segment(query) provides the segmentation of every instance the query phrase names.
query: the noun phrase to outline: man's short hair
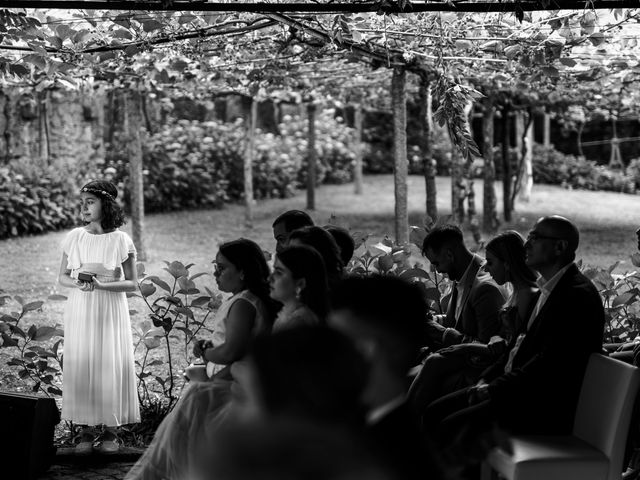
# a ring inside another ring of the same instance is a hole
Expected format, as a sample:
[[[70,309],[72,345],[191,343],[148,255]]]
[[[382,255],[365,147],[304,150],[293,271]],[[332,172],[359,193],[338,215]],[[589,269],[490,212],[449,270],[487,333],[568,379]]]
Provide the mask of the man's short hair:
[[[290,210],[283,213],[276,218],[271,227],[281,223],[284,224],[286,232],[289,233],[297,229],[308,226],[313,226],[314,224],[313,220],[306,212],[299,210]]]
[[[347,310],[355,319],[356,327],[364,336],[368,336],[377,340],[390,366],[399,374],[405,374],[408,369],[415,364],[419,350],[422,345],[423,327],[427,312],[427,306],[421,291],[417,286],[397,277],[377,275],[366,277],[347,277],[332,292],[332,307],[334,311]]]
[[[445,224],[432,228],[423,240],[422,253],[425,256],[428,249],[438,252],[445,246],[456,244],[464,245],[464,237],[462,231],[458,226],[451,224]]]

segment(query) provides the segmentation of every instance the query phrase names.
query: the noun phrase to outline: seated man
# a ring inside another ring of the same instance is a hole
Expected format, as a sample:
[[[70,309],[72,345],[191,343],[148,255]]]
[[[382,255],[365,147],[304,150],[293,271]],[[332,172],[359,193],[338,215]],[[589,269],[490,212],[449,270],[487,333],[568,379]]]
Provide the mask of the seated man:
[[[541,293],[529,319],[525,333],[520,335],[504,363],[495,364],[476,385],[438,399],[426,409],[423,419],[425,430],[446,445],[455,440],[460,444],[460,434],[464,432],[467,439],[479,438],[495,424],[511,433],[524,434],[567,434],[571,432],[581,386],[588,359],[593,352],[601,352],[605,318],[601,297],[593,283],[579,271],[574,261],[579,241],[579,232],[572,222],[559,216],[548,216],[537,220],[525,243],[526,263],[540,274],[539,284]]]
[[[305,212],[300,210],[288,210],[277,217],[272,225],[274,238],[276,241],[276,252],[280,252],[287,244],[290,232],[308,226],[313,226],[314,223],[310,216]]]
[[[423,242],[422,252],[438,272],[446,274],[453,281],[446,314],[434,316],[434,321],[429,322],[431,346],[444,347],[457,344],[475,341],[486,343],[501,329],[498,314],[506,299],[505,293],[481,267],[484,262],[483,258],[471,252],[464,243],[462,231],[456,225],[445,225],[435,228],[428,233]]]
[[[472,342],[489,343],[491,337],[498,334],[501,324],[499,313],[506,300],[506,291],[497,285],[491,276],[481,268],[484,261],[481,257],[470,252],[464,243],[462,231],[455,225],[443,225],[430,231],[423,241],[422,251],[438,272],[447,274],[453,282],[446,315],[437,315],[431,320],[427,321],[427,345],[433,353],[425,360],[416,377],[409,392],[409,400],[413,407],[419,411],[434,399],[444,394],[475,382],[488,363],[484,357],[480,357],[477,364],[470,348],[468,344]],[[448,347],[441,354],[436,351],[444,347]]]

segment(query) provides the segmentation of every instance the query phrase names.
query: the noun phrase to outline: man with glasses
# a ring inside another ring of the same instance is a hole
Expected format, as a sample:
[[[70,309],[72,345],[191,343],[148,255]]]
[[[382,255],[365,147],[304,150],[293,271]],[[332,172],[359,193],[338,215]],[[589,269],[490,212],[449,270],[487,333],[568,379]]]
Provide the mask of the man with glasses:
[[[476,385],[439,399],[429,406],[423,418],[426,428],[443,441],[451,440],[464,431],[475,439],[496,424],[512,433],[525,434],[567,434],[571,432],[580,389],[589,356],[593,353],[602,351],[604,324],[604,310],[598,291],[591,281],[580,272],[574,262],[579,236],[577,227],[566,218],[554,215],[541,218],[536,222],[525,243],[526,263],[540,274],[539,285],[541,293],[527,326],[526,333],[520,336],[507,357],[490,368]]]

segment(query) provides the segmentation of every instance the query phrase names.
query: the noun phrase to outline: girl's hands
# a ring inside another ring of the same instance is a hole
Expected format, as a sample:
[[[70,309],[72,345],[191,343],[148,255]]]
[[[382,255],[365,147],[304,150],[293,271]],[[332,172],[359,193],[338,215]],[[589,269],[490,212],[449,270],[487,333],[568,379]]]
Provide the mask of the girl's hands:
[[[93,277],[92,281],[92,285],[93,285],[95,289],[98,289],[102,288],[104,284],[98,280],[97,279],[96,277]]]
[[[75,280],[74,283],[80,290],[85,292],[89,292],[93,291],[95,287],[93,283],[92,282],[88,282],[77,280]]]

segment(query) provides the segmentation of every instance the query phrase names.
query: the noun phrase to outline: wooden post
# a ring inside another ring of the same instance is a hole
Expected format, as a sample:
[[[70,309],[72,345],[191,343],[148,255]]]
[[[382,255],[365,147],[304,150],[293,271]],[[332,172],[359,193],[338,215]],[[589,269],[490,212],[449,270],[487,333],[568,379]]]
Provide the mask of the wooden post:
[[[132,223],[132,238],[137,250],[137,259],[141,261],[147,260],[144,238],[144,186],[142,145],[140,136],[141,118],[141,97],[140,92],[130,89],[125,91],[122,97],[123,101],[124,119],[123,130],[128,141],[127,146],[129,156],[130,178],[131,189],[130,194],[130,199]]]
[[[355,194],[359,195],[363,195],[363,144],[362,140],[363,120],[363,112],[362,105],[358,103],[354,107],[354,123],[355,131],[354,148],[355,152],[354,173],[354,178]]]
[[[505,222],[510,222],[512,218],[511,191],[512,177],[510,155],[510,143],[511,131],[510,112],[511,110],[510,105],[505,105],[503,112],[503,127],[502,150],[502,164],[503,194],[503,213]]]
[[[407,244],[409,239],[408,220],[408,188],[407,184],[408,168],[406,133],[406,71],[402,68],[394,68],[392,77],[391,90],[393,118],[394,158],[394,183],[395,205],[395,235],[397,244]]]
[[[429,79],[426,73],[420,74],[420,85],[418,94],[419,108],[419,119],[418,124],[420,128],[419,142],[422,158],[423,175],[425,180],[426,214],[431,220],[435,221],[438,216],[438,212],[436,192],[436,164],[433,158],[432,148],[433,136],[433,130],[432,97]]]
[[[245,206],[245,225],[248,229],[253,227],[253,214],[254,196],[252,171],[255,149],[255,131],[257,122],[258,102],[253,96],[251,99],[250,116],[247,128],[247,145],[243,165],[244,188]]]
[[[315,125],[316,107],[312,100],[307,106],[308,124],[308,153],[307,176],[307,210],[315,210],[315,195],[316,173],[317,152],[315,146]]]
[[[534,122],[532,118],[526,131],[525,140],[526,151],[523,158],[522,173],[519,192],[519,198],[524,202],[528,202],[530,201],[533,184],[533,156],[534,134]],[[532,111],[529,115],[533,115]]]
[[[550,115],[549,113],[545,111],[544,113],[543,136],[543,145],[545,149],[549,149],[551,147],[550,134]]]
[[[485,231],[492,232],[496,231],[499,223],[497,212],[497,202],[495,190],[495,168],[493,151],[494,145],[494,116],[495,110],[492,97],[488,97],[484,104],[483,119],[483,155],[484,159],[483,172],[483,227]]]

